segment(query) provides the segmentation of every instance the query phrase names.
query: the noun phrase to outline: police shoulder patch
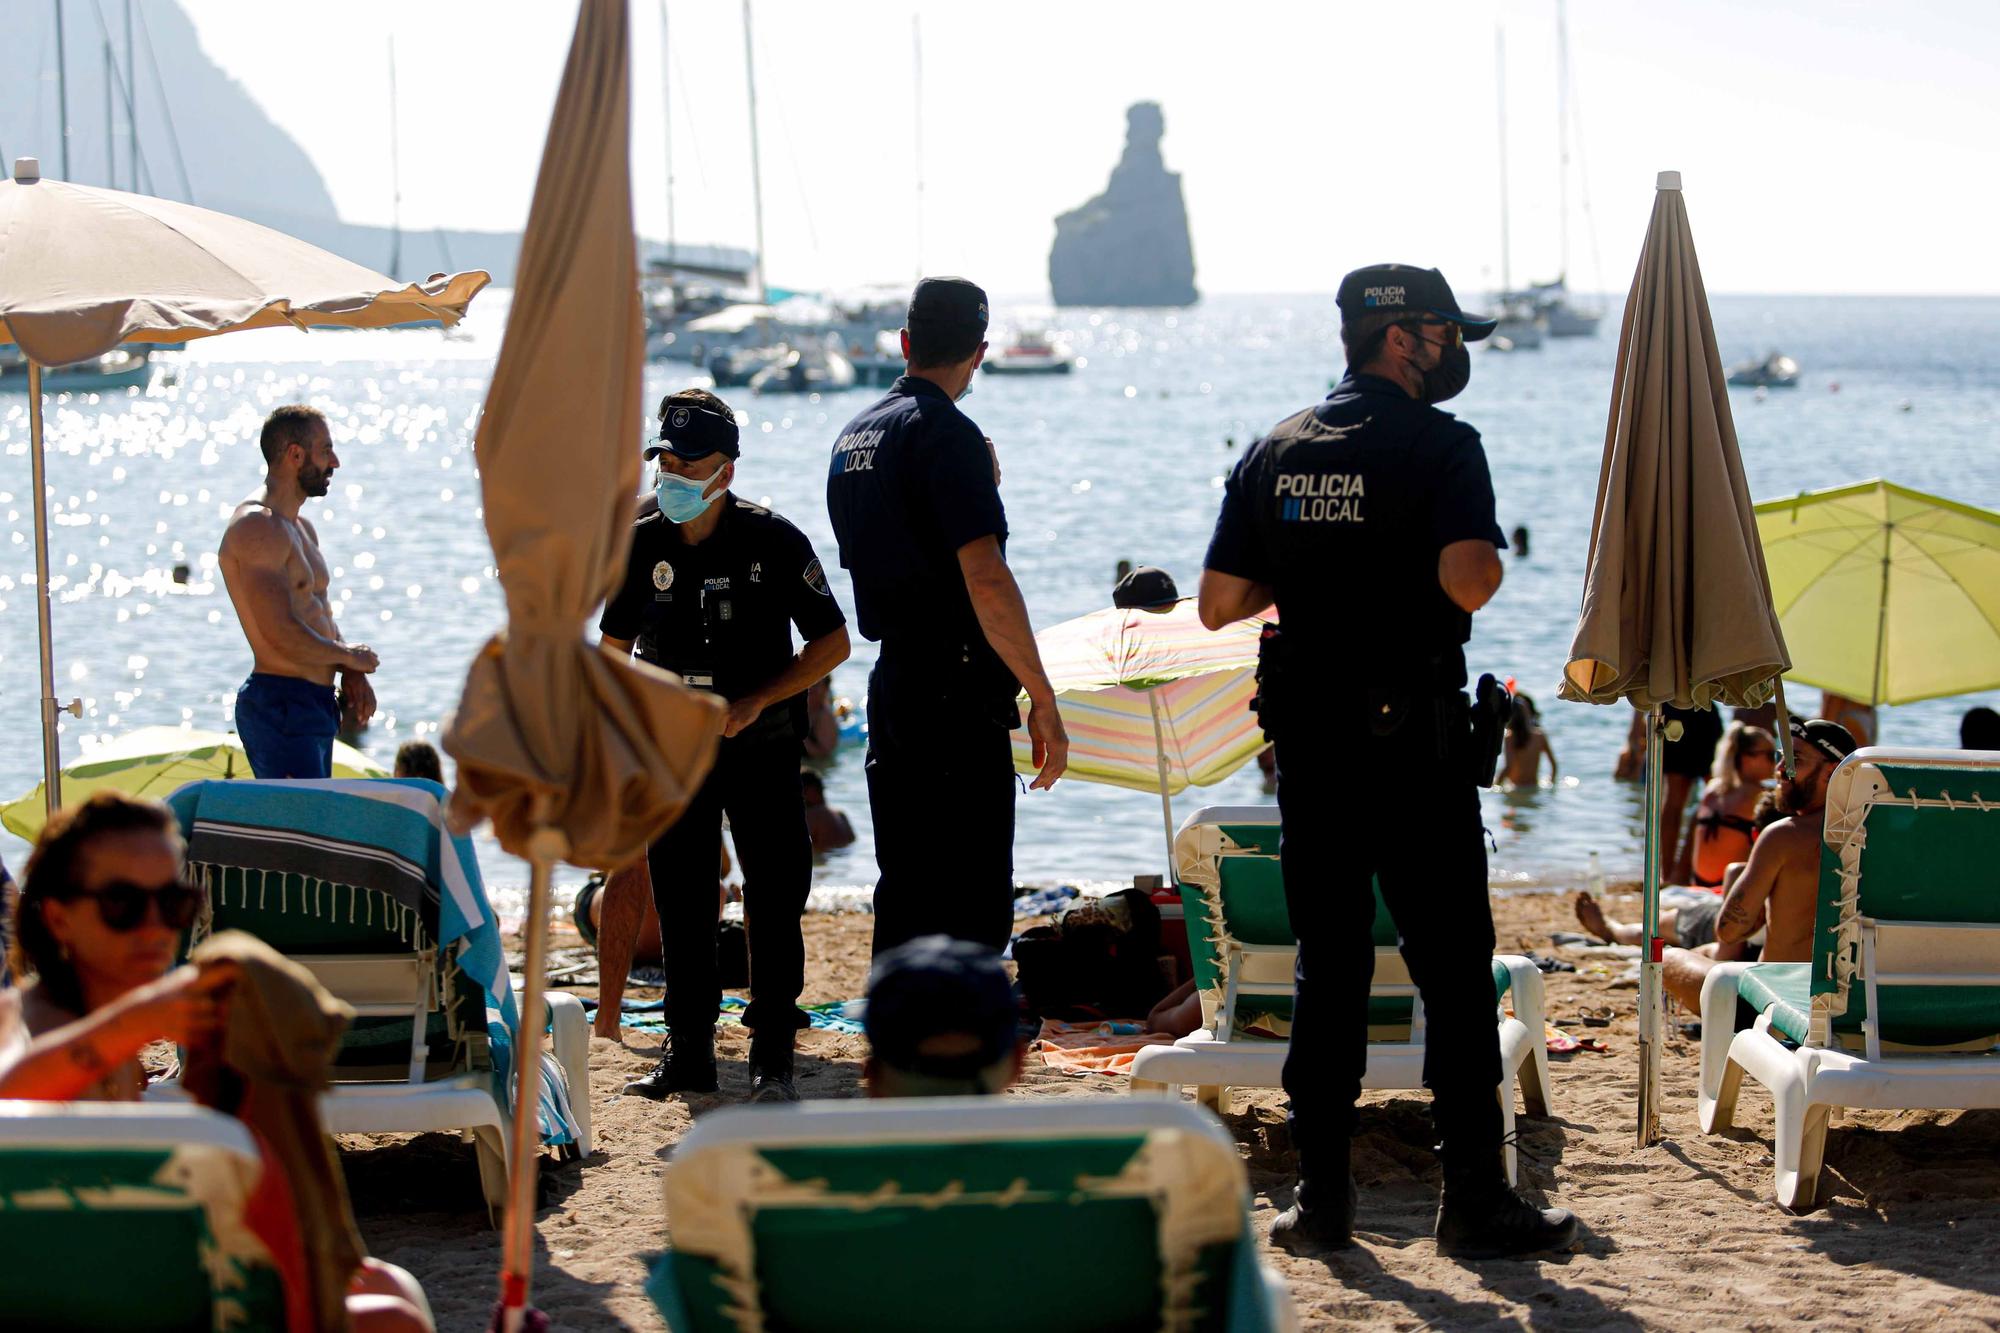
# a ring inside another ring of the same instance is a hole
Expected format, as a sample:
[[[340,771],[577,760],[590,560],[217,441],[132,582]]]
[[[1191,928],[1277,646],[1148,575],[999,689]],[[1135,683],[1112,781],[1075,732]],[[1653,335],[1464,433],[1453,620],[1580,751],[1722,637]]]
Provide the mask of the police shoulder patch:
[[[652,573],[652,580],[656,589],[663,592],[671,589],[674,581],[674,571],[672,566],[667,562],[663,560],[655,564]]]
[[[822,564],[818,558],[814,558],[803,570],[803,579],[809,588],[824,596],[831,596],[825,579]]]

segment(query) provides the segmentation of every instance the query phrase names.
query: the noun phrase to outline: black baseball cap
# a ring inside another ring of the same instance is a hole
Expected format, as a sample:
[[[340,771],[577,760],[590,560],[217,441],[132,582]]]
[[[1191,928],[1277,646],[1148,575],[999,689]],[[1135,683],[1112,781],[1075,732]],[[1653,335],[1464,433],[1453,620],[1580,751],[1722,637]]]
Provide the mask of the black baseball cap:
[[[938,1079],[970,1079],[1002,1060],[1017,1044],[1017,1008],[1008,978],[994,950],[940,934],[915,938],[877,957],[870,973],[864,1027],[876,1058],[894,1070]]]
[[[988,325],[989,313],[986,292],[976,284],[959,277],[922,278],[915,287],[907,312],[908,322],[975,326],[983,330]]]
[[[1851,732],[1841,724],[1819,718],[1803,722],[1795,716],[1790,718],[1790,730],[1793,737],[1800,742],[1810,746],[1831,762],[1837,764],[1859,748]]]
[[[1115,585],[1112,598],[1114,607],[1128,609],[1148,609],[1172,605],[1180,600],[1176,583],[1168,572],[1157,567],[1145,566],[1134,569]]]
[[[1461,311],[1451,289],[1440,271],[1399,264],[1381,264],[1358,269],[1344,276],[1336,298],[1344,323],[1353,323],[1370,314],[1395,313],[1449,320],[1459,325],[1466,341],[1479,341],[1493,332],[1498,321],[1469,315]]]
[[[648,462],[668,451],[686,461],[697,461],[719,451],[734,461],[740,456],[739,430],[733,414],[699,404],[671,402],[672,395],[662,401],[660,409],[660,434],[657,442],[648,444],[642,455]]]

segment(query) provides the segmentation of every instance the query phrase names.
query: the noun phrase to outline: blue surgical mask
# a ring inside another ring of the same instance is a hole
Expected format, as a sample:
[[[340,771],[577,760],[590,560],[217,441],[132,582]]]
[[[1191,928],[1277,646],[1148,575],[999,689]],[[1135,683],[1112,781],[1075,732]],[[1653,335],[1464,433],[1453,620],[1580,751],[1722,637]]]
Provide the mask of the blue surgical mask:
[[[662,514],[674,524],[685,524],[699,517],[712,505],[714,496],[705,489],[721,475],[719,470],[715,477],[700,479],[687,478],[672,473],[662,472],[657,478],[655,491]]]

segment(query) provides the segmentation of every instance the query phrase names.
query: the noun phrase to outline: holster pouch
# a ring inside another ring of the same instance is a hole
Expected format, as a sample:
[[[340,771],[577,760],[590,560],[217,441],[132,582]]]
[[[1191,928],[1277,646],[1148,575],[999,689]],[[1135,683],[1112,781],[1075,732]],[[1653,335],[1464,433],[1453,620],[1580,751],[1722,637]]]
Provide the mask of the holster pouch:
[[[1260,632],[1257,667],[1255,673],[1256,691],[1250,702],[1250,709],[1257,717],[1266,742],[1272,741],[1282,711],[1280,701],[1283,691],[1282,634],[1278,626],[1267,623]]]
[[[1491,673],[1484,673],[1478,680],[1470,707],[1467,759],[1472,781],[1478,787],[1492,787],[1503,751],[1507,724],[1512,711],[1512,694]],[[1453,695],[1462,701],[1464,695]]]

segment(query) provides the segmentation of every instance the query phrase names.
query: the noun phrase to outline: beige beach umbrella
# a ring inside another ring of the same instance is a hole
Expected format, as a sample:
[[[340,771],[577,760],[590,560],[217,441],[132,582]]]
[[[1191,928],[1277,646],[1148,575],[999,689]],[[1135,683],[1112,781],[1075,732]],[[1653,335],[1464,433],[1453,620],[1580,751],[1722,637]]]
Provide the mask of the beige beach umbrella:
[[[680,814],[713,762],[723,713],[718,699],[683,688],[672,675],[600,652],[584,638],[585,623],[623,574],[638,482],[643,343],[629,173],[629,47],[624,0],[583,0],[552,116],[519,262],[514,299],[475,443],[486,523],[507,605],[507,626],[476,655],[443,744],[458,762],[451,814],[463,826],[488,816],[504,848],[532,864],[523,995],[502,1287],[502,1326],[517,1328],[526,1309],[532,1262],[537,1100],[531,1076],[544,1020],[542,1006],[550,872],[558,859],[607,870],[628,862]]]
[[[281,326],[375,328],[428,320],[454,325],[490,277],[479,270],[407,285],[270,228],[189,204],[42,178],[36,158],[20,158],[11,180],[0,181],[0,344],[14,343],[27,359],[42,693],[44,793],[50,812],[60,804],[61,781],[50,613],[42,384],[43,368],[93,359],[124,343],[173,343],[245,329]]]
[[[1566,700],[1606,704],[1626,701],[1651,714],[1641,995],[1639,1139],[1646,1144],[1657,1138],[1661,1012],[1660,943],[1658,939],[1660,762],[1664,725],[1660,705],[1754,707],[1770,700],[1789,661],[1775,609],[1732,420],[1723,371],[1677,172],[1661,172],[1648,232],[1623,317],[1579,623],[1558,692]]]

